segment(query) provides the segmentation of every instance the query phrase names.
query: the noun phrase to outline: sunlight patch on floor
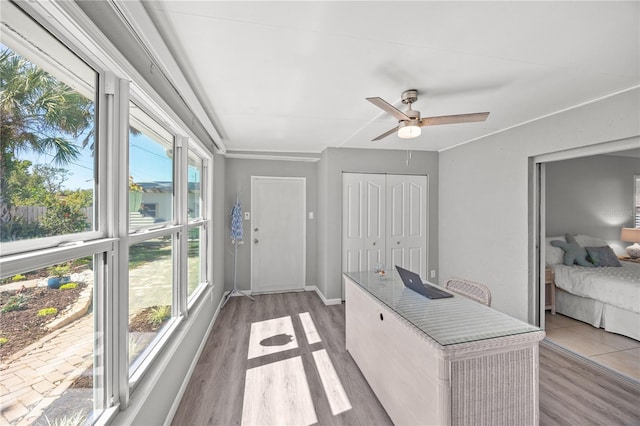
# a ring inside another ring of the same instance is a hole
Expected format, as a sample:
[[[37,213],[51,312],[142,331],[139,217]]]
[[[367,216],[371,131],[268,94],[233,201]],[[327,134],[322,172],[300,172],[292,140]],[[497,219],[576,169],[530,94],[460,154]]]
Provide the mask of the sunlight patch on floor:
[[[301,356],[291,358],[250,369],[246,373],[242,418],[242,425],[309,425],[317,423],[317,417],[305,373]]]
[[[322,340],[319,335],[316,328],[312,318],[308,312],[298,314],[306,335],[307,340],[310,345],[316,343],[321,342]]]
[[[242,425],[308,425],[317,423],[317,415],[305,371],[302,356],[293,356],[301,351],[291,352],[290,358],[248,369],[246,373],[242,415]],[[258,358],[263,356],[299,348],[291,316],[251,323],[249,340],[248,359]],[[331,411],[334,416],[353,408],[326,349],[319,349],[311,353],[316,368],[308,371],[316,371],[325,392]],[[323,342],[308,311],[297,315],[309,345]],[[310,358],[306,358],[304,362],[311,363]],[[305,357],[310,353],[306,352]]]
[[[291,317],[288,316],[259,322],[251,324],[248,353],[248,359],[251,359],[292,349],[299,348],[295,334]],[[291,338],[285,339],[286,336]],[[272,341],[267,340],[272,338]]]
[[[333,415],[336,415],[351,409],[352,407],[340,380],[337,374],[326,350],[324,349],[317,351],[312,352],[319,375]]]

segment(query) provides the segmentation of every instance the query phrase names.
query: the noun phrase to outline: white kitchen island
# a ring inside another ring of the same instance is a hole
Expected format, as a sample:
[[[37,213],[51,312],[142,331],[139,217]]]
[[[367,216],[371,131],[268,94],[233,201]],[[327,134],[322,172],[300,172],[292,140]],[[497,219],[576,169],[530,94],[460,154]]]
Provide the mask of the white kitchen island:
[[[458,296],[451,298],[430,300],[404,287],[396,271],[383,276],[368,272],[344,273],[346,316],[346,347],[394,423],[401,425],[538,425],[538,344],[545,334],[540,329],[480,304]]]

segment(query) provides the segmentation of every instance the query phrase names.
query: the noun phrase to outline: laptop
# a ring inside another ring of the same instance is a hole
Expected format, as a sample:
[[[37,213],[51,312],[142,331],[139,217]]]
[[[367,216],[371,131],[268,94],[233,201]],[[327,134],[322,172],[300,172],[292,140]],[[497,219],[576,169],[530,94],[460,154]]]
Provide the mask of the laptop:
[[[430,299],[436,299],[453,297],[453,295],[433,285],[423,283],[419,275],[414,272],[407,270],[396,265],[395,267],[401,278],[404,285],[414,291]]]

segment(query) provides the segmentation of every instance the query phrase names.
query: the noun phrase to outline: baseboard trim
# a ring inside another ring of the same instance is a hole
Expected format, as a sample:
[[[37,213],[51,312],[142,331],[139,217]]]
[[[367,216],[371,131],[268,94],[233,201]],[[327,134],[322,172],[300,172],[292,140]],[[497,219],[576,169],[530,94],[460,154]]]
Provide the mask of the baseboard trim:
[[[341,298],[328,299],[325,297],[317,287],[318,286],[305,286],[304,289],[306,291],[315,291],[315,293],[319,296],[323,303],[323,304],[328,306],[330,305],[334,305],[341,304],[342,302]]]

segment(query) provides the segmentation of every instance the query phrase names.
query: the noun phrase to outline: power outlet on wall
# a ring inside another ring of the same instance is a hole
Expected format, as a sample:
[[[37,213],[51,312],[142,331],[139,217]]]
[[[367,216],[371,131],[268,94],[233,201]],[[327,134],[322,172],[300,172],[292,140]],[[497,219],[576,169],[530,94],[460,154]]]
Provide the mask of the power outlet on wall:
[[[434,269],[432,270],[430,270],[430,278],[435,278],[436,276],[436,270]]]

